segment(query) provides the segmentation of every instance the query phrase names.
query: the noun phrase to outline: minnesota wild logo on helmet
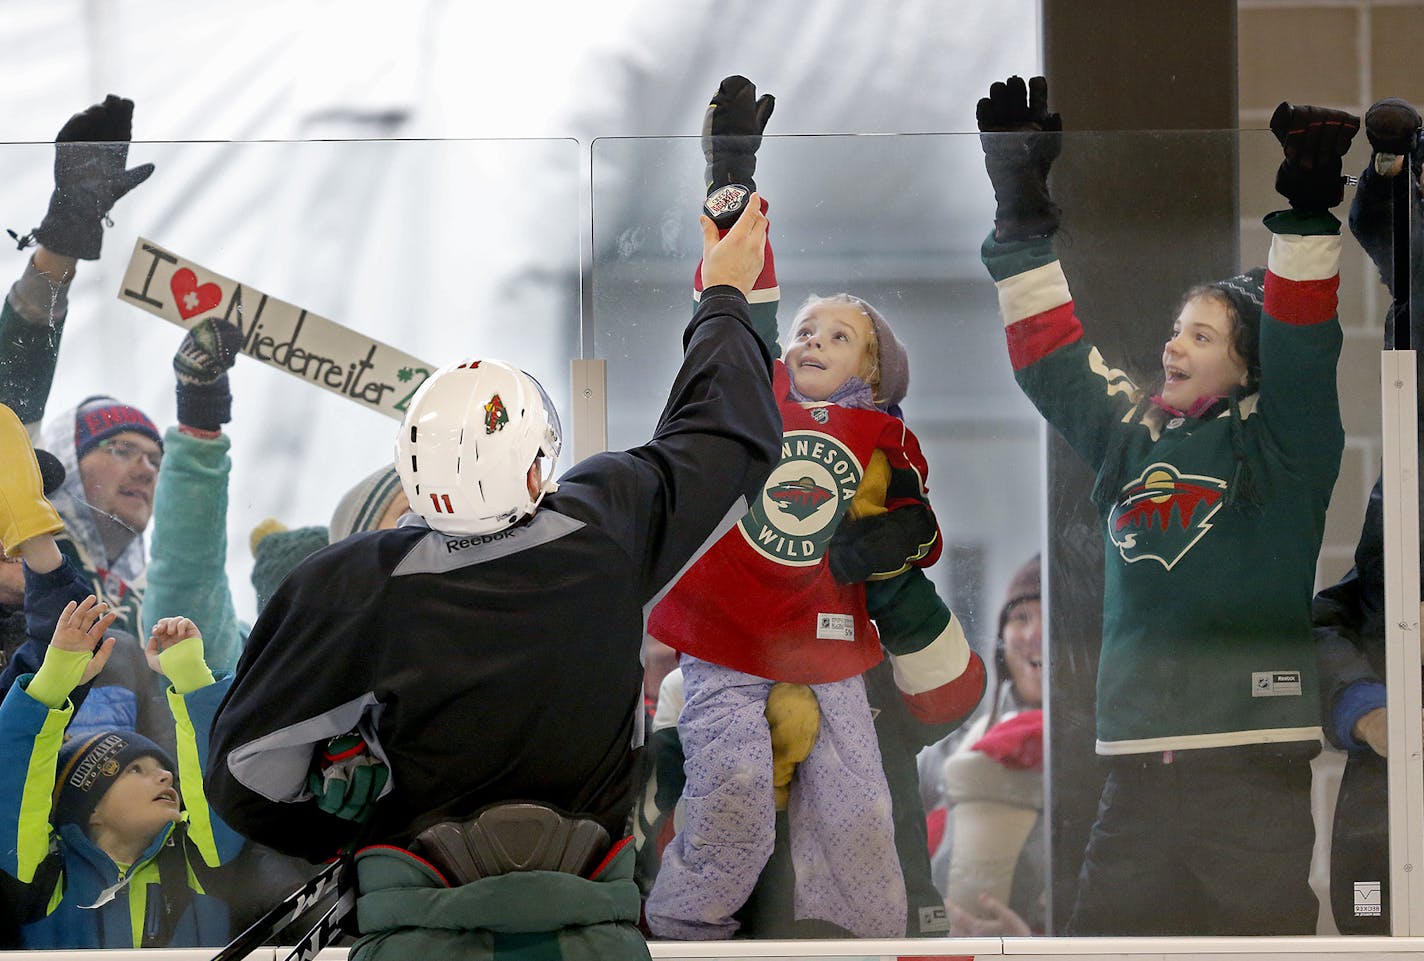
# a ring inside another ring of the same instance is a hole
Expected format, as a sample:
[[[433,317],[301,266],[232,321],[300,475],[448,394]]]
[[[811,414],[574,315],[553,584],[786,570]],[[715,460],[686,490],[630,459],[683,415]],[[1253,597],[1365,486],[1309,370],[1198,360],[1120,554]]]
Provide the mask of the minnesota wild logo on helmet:
[[[1140,476],[1127,484],[1108,518],[1109,535],[1125,561],[1156,560],[1169,570],[1211,529],[1210,520],[1220,508],[1227,485],[1224,480],[1207,476],[1182,474],[1169,463],[1155,463],[1146,468]]]
[[[831,537],[854,496],[862,476],[862,466],[842,443],[833,438],[813,431],[792,431],[783,436],[781,460],[766,482],[761,493],[738,526],[752,548],[773,561],[794,566],[809,566],[819,562]]]
[[[504,428],[509,422],[508,412],[499,394],[494,394],[484,406],[484,425],[486,434],[492,434]]]

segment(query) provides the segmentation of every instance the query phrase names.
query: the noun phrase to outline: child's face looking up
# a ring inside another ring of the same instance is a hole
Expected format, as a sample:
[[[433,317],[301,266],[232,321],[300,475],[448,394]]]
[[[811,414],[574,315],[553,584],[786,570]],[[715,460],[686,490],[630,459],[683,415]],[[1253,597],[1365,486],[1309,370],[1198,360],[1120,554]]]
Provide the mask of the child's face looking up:
[[[1188,411],[1201,398],[1227,394],[1233,388],[1247,383],[1247,365],[1235,348],[1234,321],[1227,307],[1212,297],[1195,297],[1184,305],[1163,352],[1164,383],[1161,396],[1164,402],[1179,410]]]
[[[149,840],[167,824],[180,818],[180,798],[171,773],[153,756],[144,756],[130,762],[101,799],[90,818],[91,835],[97,828],[120,838]]]
[[[784,359],[797,391],[813,400],[825,400],[851,377],[865,377],[870,369],[870,352],[874,343],[871,322],[861,310],[851,304],[824,302],[812,305],[798,316],[792,328],[791,344],[786,351]]]

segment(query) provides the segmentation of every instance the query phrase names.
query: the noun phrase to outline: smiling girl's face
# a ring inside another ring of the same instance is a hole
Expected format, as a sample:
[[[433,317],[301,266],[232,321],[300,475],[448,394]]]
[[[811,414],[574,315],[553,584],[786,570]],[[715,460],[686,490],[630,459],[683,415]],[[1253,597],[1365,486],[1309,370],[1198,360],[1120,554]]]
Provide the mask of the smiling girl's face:
[[[1174,324],[1172,334],[1164,347],[1162,360],[1164,380],[1161,396],[1165,403],[1181,411],[1189,411],[1202,398],[1228,394],[1234,387],[1247,385],[1247,364],[1235,347],[1235,323],[1230,309],[1214,297],[1198,296],[1187,301]]]

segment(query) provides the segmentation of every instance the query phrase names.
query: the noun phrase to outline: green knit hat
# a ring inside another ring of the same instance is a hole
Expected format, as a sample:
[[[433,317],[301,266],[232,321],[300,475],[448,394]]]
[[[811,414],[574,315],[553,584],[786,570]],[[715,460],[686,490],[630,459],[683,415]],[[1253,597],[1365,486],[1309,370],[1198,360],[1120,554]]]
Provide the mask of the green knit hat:
[[[324,526],[311,526],[290,530],[269,517],[253,530],[251,545],[255,561],[250,579],[257,594],[257,605],[259,613],[265,607],[272,595],[291,570],[307,557],[328,545],[328,529]]]

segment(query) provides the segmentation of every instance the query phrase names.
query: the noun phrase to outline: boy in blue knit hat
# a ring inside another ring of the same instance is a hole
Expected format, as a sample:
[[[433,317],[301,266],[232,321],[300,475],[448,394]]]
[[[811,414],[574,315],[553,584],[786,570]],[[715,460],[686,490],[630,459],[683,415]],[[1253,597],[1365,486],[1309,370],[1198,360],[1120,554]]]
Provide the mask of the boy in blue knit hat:
[[[201,786],[211,719],[229,683],[215,678],[204,662],[201,635],[187,617],[165,618],[156,624],[145,651],[151,669],[168,679],[167,696],[178,733],[176,758],[153,741],[133,731],[108,730],[64,742],[65,728],[74,710],[69,695],[103,669],[116,641],[104,636],[117,614],[94,595],[65,607],[38,672],[22,676],[0,704],[0,754],[12,761],[0,768],[0,868],[24,885],[22,942],[25,948],[128,948],[225,944],[230,935],[226,905],[203,891],[211,870],[233,858],[243,841],[209,811]]]

